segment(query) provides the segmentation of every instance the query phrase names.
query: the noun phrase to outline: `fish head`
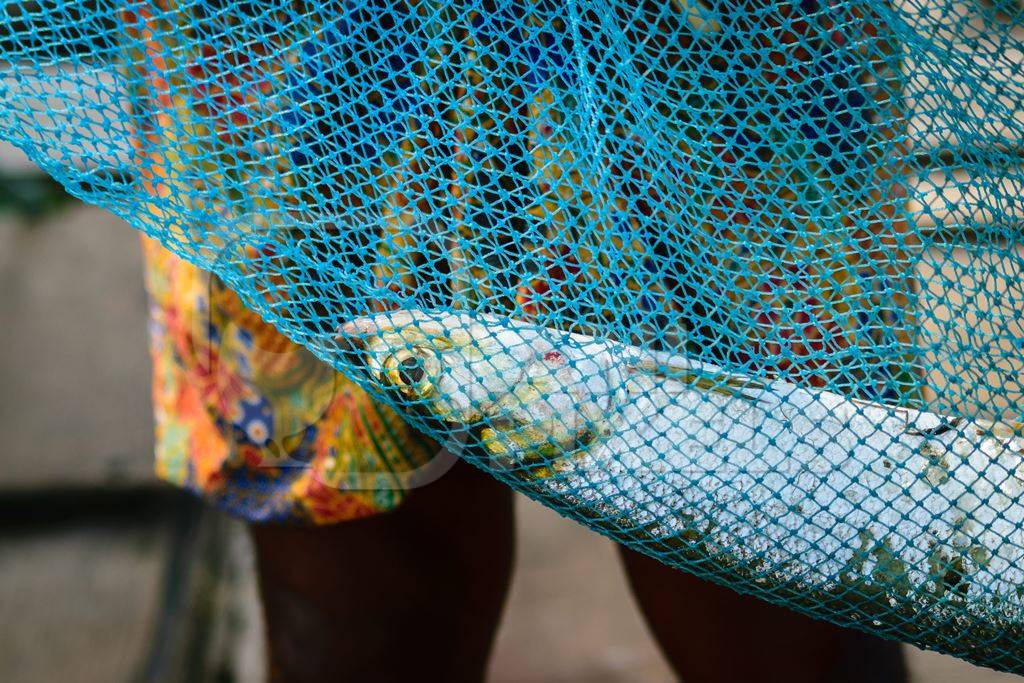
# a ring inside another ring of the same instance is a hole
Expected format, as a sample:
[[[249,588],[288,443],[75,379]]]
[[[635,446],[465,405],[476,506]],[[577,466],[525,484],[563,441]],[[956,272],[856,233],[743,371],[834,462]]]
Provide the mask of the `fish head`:
[[[490,412],[499,398],[510,391],[521,378],[524,357],[529,356],[529,335],[524,335],[513,325],[501,325],[464,314],[411,310],[401,310],[353,320],[341,325],[337,338],[344,354],[361,366],[370,379],[399,403],[414,404],[446,422],[471,425]]]
[[[507,319],[458,313],[403,310],[349,321],[340,328],[338,338],[343,348],[357,359],[372,380],[399,403],[413,406],[450,425],[470,428],[488,452],[512,463],[548,461],[578,450],[610,432],[609,416],[613,414],[617,388],[623,385],[611,366],[606,346],[570,338],[566,334]]]

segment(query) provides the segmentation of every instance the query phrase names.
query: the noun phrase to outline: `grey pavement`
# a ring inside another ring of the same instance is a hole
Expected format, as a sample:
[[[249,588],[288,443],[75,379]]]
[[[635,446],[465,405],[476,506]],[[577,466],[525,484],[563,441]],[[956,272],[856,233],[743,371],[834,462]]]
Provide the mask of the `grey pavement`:
[[[129,680],[139,670],[148,651],[159,604],[161,580],[168,540],[162,529],[135,525],[122,528],[77,527],[39,531],[30,535],[0,536],[0,678],[7,683],[38,683],[46,681],[108,682]]]

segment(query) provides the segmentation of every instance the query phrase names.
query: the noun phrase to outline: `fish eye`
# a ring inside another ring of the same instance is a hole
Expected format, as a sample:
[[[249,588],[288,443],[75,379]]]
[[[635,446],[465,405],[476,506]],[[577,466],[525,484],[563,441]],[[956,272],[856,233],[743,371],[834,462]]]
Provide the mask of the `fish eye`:
[[[414,386],[422,380],[425,374],[425,371],[422,359],[417,356],[408,356],[398,363],[397,370],[399,379],[407,386]]]
[[[388,382],[411,398],[424,398],[432,393],[433,387],[427,376],[427,360],[420,354],[413,350],[407,349],[401,349],[388,357],[384,362],[385,377]]]

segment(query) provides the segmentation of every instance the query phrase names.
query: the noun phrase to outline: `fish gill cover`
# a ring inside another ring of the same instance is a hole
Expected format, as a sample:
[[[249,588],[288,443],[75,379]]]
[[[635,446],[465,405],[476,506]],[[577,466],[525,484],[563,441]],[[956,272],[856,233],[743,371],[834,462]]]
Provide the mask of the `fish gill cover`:
[[[1021,231],[1024,208],[1024,10],[1012,0],[737,0],[369,0],[353,1],[3,0],[0,4],[0,137],[18,146],[76,196],[110,210],[182,258],[212,272],[261,316],[466,458],[548,506],[668,564],[814,616],[908,641],[1002,669],[1024,672],[1024,440],[1021,411],[1024,350]]]

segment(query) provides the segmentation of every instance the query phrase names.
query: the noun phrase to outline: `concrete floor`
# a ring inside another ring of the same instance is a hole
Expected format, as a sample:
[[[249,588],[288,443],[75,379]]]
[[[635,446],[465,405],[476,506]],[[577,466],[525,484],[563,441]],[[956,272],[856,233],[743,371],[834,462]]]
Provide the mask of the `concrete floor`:
[[[89,525],[43,530],[28,536],[0,536],[0,680],[11,683],[128,681],[141,668],[153,634],[146,626],[156,622],[166,537],[162,529],[138,525],[116,528]]]

